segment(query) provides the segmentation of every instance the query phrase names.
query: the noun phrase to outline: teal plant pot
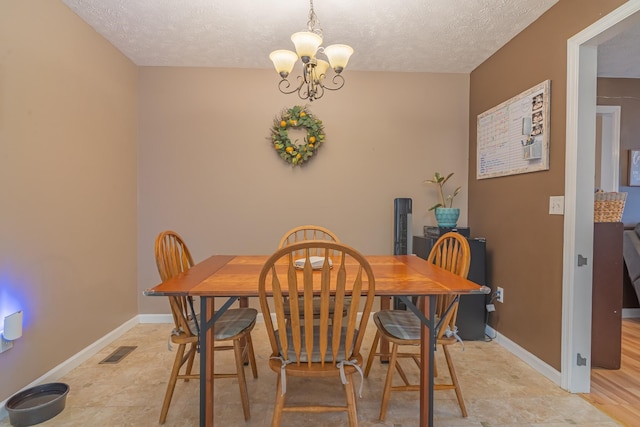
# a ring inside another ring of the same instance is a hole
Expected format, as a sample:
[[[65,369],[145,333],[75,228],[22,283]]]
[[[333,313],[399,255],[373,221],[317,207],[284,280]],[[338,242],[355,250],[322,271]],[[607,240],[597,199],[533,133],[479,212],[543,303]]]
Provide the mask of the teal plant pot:
[[[447,227],[451,228],[456,227],[460,212],[460,208],[446,208],[440,207],[435,209],[435,216],[439,227]]]

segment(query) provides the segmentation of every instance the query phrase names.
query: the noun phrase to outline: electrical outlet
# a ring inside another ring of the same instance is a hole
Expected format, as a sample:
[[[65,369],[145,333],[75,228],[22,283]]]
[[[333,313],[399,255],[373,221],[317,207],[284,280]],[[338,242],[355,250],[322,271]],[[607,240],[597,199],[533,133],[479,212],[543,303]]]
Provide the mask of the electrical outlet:
[[[497,287],[496,294],[496,299],[498,302],[503,303],[504,301],[504,289],[501,287]]]
[[[8,340],[5,340],[4,336],[0,335],[0,353],[2,353],[12,348],[13,346],[13,342]]]

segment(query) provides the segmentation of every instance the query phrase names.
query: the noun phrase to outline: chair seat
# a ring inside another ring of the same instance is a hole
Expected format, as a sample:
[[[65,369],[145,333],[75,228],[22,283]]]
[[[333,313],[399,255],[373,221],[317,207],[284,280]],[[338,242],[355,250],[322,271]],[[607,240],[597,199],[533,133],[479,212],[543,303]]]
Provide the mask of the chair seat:
[[[257,310],[252,308],[237,308],[235,309],[229,309],[215,322],[214,329],[214,340],[219,341],[231,340],[237,335],[242,333],[255,323],[257,316]],[[189,329],[193,335],[198,336],[198,330],[195,322],[191,317],[188,321]]]
[[[237,308],[228,310],[214,323],[214,340],[222,341],[231,339],[244,331],[255,323],[257,315],[257,310],[252,308]]]
[[[406,341],[414,341],[419,345],[422,324],[419,318],[413,312],[402,310],[383,310],[373,314],[373,319],[376,324],[387,336]]]
[[[340,369],[339,369],[331,363],[321,364],[314,364],[312,369],[309,368],[305,362],[299,366],[293,363],[286,366],[286,375],[294,376],[315,377],[330,377],[341,376]],[[282,362],[278,359],[269,359],[269,366],[271,370],[277,373],[282,373]],[[345,374],[353,374],[358,373],[358,369],[352,365],[344,365],[343,370]],[[363,358],[361,354],[357,354],[352,358],[356,360],[355,364],[361,368],[363,365]]]
[[[311,363],[318,363],[322,361],[320,353],[320,346],[319,342],[320,338],[320,333],[319,326],[314,326],[313,351],[311,358]],[[287,359],[293,362],[297,361],[293,343],[293,338],[291,328],[287,328],[288,354]],[[345,360],[345,348],[346,328],[343,326],[341,335],[340,342],[337,354],[337,362]],[[333,336],[333,332],[330,327],[327,337],[327,349],[324,360],[326,362],[333,362],[332,340]],[[302,348],[300,355],[300,362],[305,363],[309,361],[308,355],[305,348]],[[301,335],[301,342],[305,343],[305,336],[304,327],[300,327]],[[284,357],[280,342],[279,347],[280,355]],[[354,336],[357,336],[358,331],[356,328]],[[279,330],[276,330],[276,334],[279,334]]]
[[[412,312],[404,310],[383,310],[372,315],[374,322],[381,328],[383,333],[389,337],[404,341],[402,345],[420,345],[421,336],[420,338],[422,324],[421,320]],[[438,343],[451,342],[457,342],[456,336],[443,336],[437,340]],[[434,319],[436,326],[440,318],[437,315]]]

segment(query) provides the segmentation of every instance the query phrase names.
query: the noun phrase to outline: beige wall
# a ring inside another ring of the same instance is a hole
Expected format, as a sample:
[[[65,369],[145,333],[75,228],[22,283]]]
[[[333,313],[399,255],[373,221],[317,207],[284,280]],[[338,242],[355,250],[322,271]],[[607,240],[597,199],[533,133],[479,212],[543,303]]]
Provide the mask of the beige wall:
[[[0,402],[137,314],[136,261],[136,100],[137,68],[60,2],[47,0],[1,0],[0,5],[0,289],[0,314],[14,308],[24,309],[24,334],[9,351],[0,354]]]
[[[505,336],[558,370],[561,363],[562,275],[563,217],[548,214],[549,196],[564,194],[566,113],[566,76],[567,72],[566,51],[567,39],[585,28],[624,2],[620,0],[560,0],[556,5],[471,73],[470,110],[469,221],[471,229],[487,238],[489,270],[488,284],[505,288],[505,304],[496,304],[497,309],[489,318],[490,324]],[[476,181],[476,115],[547,79],[551,79],[550,169],[546,171]]]
[[[368,254],[392,254],[394,197],[413,198],[413,232],[421,235],[423,225],[434,224],[433,213],[426,210],[436,202],[436,189],[422,183],[436,172],[454,172],[452,187],[463,184],[463,192],[456,199],[456,206],[462,208],[461,225],[466,225],[469,75],[459,74],[346,72],[344,88],[310,104],[310,109],[324,124],[327,138],[316,157],[301,167],[294,168],[280,159],[268,140],[270,127],[281,109],[303,103],[295,95],[284,95],[277,91],[278,75],[271,70],[176,68],[144,68],[140,71],[139,210],[139,291],[157,284],[159,280],[153,257],[153,244],[158,232],[173,228],[185,238],[196,261],[212,254],[264,254],[273,252],[285,231],[297,225],[320,224],[336,232],[342,240]],[[167,312],[167,304],[164,298],[140,297],[140,313]]]

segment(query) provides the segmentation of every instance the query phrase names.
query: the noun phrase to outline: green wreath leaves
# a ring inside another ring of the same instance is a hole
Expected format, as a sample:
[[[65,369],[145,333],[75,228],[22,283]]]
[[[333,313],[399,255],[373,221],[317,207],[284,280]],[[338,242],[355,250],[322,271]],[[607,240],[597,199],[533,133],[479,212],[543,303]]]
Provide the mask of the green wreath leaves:
[[[275,118],[274,123],[271,129],[271,140],[274,147],[282,159],[293,165],[300,165],[308,160],[325,140],[325,136],[323,129],[322,121],[317,119],[308,111],[306,107],[295,106],[291,108],[283,110],[280,116]],[[303,144],[298,144],[297,141],[292,142],[289,137],[287,129],[303,127],[307,132],[306,136]]]

